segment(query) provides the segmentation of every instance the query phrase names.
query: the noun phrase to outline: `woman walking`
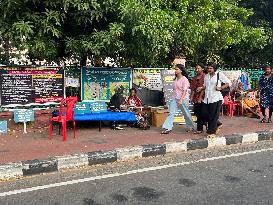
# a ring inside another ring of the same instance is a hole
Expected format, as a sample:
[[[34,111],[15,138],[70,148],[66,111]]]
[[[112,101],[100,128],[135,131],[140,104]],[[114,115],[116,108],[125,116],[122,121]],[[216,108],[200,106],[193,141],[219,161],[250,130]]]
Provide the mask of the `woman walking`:
[[[205,97],[203,101],[204,105],[203,114],[203,118],[204,122],[208,122],[208,131],[207,129],[208,138],[212,138],[216,136],[217,133],[222,125],[223,124],[219,121],[219,117],[222,104],[223,100],[223,95],[222,97],[221,91],[231,86],[231,82],[223,73],[219,72],[217,72],[217,66],[214,62],[208,66],[208,75],[207,73],[204,79],[204,86],[200,88],[196,89],[199,91],[205,92]]]
[[[190,86],[189,82],[186,76],[186,71],[183,64],[179,64],[175,66],[175,73],[176,77],[173,86],[173,98],[170,103],[169,108],[169,115],[165,121],[163,125],[163,129],[162,134],[168,134],[172,131],[174,120],[175,115],[179,107],[180,108],[181,108],[183,115],[185,119],[186,125],[189,129],[188,131],[193,131],[194,129],[194,125],[191,114],[189,110],[189,94],[188,90]]]
[[[265,123],[266,122],[270,123],[273,121],[271,120],[273,109],[273,81],[272,68],[268,66],[266,66],[264,70],[264,75],[260,78],[259,82],[260,98],[260,105],[262,112],[263,118],[261,122],[261,123]],[[270,110],[269,111],[269,116],[267,120],[266,116],[266,109]]]
[[[203,86],[204,85],[205,71],[204,73],[205,66],[202,64],[200,63],[195,66],[195,70],[197,74],[197,76],[192,79],[191,86],[191,97],[190,102],[194,104],[194,113],[197,118],[197,132],[196,130],[195,134],[201,134],[203,131],[203,126],[204,122],[202,119],[202,112],[203,102],[204,96],[202,92],[196,90],[198,89],[198,88]]]

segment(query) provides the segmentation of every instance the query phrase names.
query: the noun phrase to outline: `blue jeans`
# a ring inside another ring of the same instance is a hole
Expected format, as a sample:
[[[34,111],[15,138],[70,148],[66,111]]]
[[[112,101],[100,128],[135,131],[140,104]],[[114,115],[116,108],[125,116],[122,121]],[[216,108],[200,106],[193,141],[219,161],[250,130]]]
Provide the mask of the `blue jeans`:
[[[178,101],[180,100],[174,99],[170,102],[169,109],[169,114],[167,118],[164,123],[162,128],[165,129],[172,130],[174,122],[174,118],[176,113],[178,109]],[[189,99],[187,98],[185,99],[184,99],[183,103],[180,108],[181,108],[181,110],[185,119],[186,125],[188,128],[193,129],[195,128],[190,111],[189,110]]]

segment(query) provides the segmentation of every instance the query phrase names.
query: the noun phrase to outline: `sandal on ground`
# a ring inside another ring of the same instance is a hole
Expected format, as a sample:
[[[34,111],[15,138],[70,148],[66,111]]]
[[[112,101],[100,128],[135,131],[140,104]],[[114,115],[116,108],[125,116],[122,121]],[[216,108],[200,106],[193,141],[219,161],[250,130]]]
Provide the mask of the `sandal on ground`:
[[[216,130],[216,134],[218,134],[223,126],[223,124],[219,124],[221,125],[218,125]]]
[[[194,134],[199,135],[197,134],[202,134],[204,132],[202,131],[194,131]]]
[[[163,129],[162,134],[170,134],[172,130],[166,130],[168,129],[164,130]]]
[[[272,122],[271,118],[269,118],[267,123],[272,123]]]
[[[210,134],[206,137],[209,139],[211,139],[216,138],[216,134]]]
[[[192,128],[190,129],[189,129],[186,131],[187,133],[192,132],[195,130]]]
[[[265,117],[259,122],[262,123],[266,123],[266,118]]]

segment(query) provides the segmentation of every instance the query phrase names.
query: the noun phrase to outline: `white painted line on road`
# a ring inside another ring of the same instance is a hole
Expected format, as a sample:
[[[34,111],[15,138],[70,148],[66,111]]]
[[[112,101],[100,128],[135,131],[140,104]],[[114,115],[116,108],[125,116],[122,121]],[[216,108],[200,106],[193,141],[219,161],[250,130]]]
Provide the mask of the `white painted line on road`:
[[[213,160],[225,159],[229,158],[242,156],[251,154],[255,154],[269,151],[273,151],[273,147],[268,149],[264,149],[246,152],[227,155],[221,156],[202,159],[194,161],[177,163],[175,164],[161,165],[163,166],[150,167],[141,169],[133,170],[123,173],[117,173],[105,175],[86,178],[74,180],[63,182],[46,185],[39,186],[28,188],[16,190],[5,192],[0,193],[0,197],[2,197],[14,195],[31,192],[41,190],[53,188],[70,185],[98,180],[117,177],[129,175],[146,172],[153,171],[170,168],[188,165],[197,163],[202,162],[215,161]]]

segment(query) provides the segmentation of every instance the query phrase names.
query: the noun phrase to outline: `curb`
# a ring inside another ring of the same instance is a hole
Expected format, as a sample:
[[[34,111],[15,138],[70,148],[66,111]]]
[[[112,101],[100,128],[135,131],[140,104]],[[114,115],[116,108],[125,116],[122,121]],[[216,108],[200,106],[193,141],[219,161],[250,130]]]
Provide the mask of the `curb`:
[[[248,144],[268,140],[273,140],[273,130],[269,131],[261,131],[253,133],[228,135],[211,139],[186,140],[182,142],[168,142],[161,144],[154,144],[123,148],[106,151],[100,151],[54,157],[46,159],[39,159],[23,161],[18,163],[9,163],[0,165],[0,180],[3,180],[11,178],[17,178],[39,174],[49,173],[71,168],[75,168],[83,166],[90,166],[130,160],[137,158],[141,158],[157,156],[161,156],[168,153],[183,152],[218,147],[240,144]]]

